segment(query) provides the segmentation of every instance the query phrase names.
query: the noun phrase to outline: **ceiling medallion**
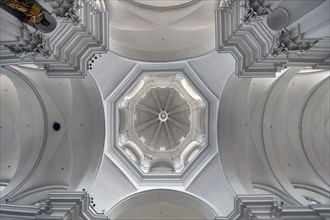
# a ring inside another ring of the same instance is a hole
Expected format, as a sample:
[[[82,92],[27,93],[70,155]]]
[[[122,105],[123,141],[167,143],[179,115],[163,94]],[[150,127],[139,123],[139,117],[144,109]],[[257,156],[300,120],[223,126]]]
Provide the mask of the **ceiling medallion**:
[[[205,118],[206,105],[204,101],[181,74],[165,75],[149,74],[140,79],[136,84],[123,98],[119,103],[119,132],[118,145],[125,154],[127,158],[137,165],[143,173],[180,173],[199,151],[201,146],[205,145]]]

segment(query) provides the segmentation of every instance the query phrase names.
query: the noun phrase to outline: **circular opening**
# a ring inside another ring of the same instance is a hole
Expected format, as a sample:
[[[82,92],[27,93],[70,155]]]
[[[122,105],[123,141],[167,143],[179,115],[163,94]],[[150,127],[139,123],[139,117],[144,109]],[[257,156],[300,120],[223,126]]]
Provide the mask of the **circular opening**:
[[[61,127],[61,126],[58,122],[54,122],[53,127],[53,128],[55,131],[59,131]]]
[[[166,121],[168,117],[167,113],[163,111],[159,113],[159,119],[162,121]]]

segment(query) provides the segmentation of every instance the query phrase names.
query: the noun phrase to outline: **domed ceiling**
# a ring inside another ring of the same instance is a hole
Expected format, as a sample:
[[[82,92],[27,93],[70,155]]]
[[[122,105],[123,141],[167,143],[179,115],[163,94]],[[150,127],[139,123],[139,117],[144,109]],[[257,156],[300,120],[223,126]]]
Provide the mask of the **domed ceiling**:
[[[204,84],[189,65],[178,63],[171,66],[158,64],[137,65],[106,99],[108,108],[107,113],[108,129],[109,133],[107,157],[114,161],[125,174],[139,186],[168,182],[181,186],[194,177],[192,173],[198,173],[207,163],[208,159],[217,153],[215,133],[210,127],[209,121],[216,121],[217,100],[213,94]]]
[[[120,114],[119,144],[126,153],[141,169],[144,173],[153,172],[180,172],[195,154],[205,138],[205,103],[189,84],[180,74],[170,74],[167,76],[162,75],[148,74],[143,77],[128,93],[119,104]]]
[[[175,150],[187,137],[191,123],[190,114],[190,107],[185,99],[180,96],[180,93],[175,90],[175,88],[167,87],[169,88],[163,88],[155,87],[157,88],[152,88],[146,93],[144,97],[140,99],[135,107],[134,114],[134,128],[137,135],[141,140],[148,140],[148,143],[144,142],[148,147],[148,150],[153,151],[168,151],[172,149]],[[150,110],[158,109],[158,113],[149,111],[148,106],[152,106]],[[151,136],[152,132],[155,134]],[[167,96],[166,100],[163,99]],[[150,124],[150,126],[146,125]]]

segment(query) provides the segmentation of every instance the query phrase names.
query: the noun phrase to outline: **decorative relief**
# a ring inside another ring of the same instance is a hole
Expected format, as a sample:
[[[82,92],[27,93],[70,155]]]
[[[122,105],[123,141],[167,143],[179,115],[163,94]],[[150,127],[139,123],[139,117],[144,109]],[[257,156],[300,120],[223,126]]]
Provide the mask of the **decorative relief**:
[[[267,2],[267,0],[246,0],[244,5],[243,6],[246,10],[245,14],[241,19],[245,24],[249,24],[250,22],[254,20],[270,13],[270,6],[266,4]]]
[[[220,0],[219,7],[221,9],[227,8],[231,6],[230,5],[236,0]]]
[[[301,35],[299,34],[295,36],[290,32],[284,29],[276,35],[274,39],[274,42],[273,47],[271,51],[271,55],[275,56],[275,57],[281,54],[283,54],[287,56],[287,57],[292,54],[299,56],[301,56],[308,50],[314,46],[318,41],[318,40],[311,41],[303,40],[301,39]]]
[[[29,58],[33,58],[39,55],[44,56],[42,57],[48,58],[52,53],[47,44],[45,38],[45,36],[37,31],[36,32],[32,32],[26,27],[24,27],[23,32],[23,37],[20,42],[19,44],[11,44],[5,45],[10,51],[18,57],[22,59]]]
[[[50,5],[53,7],[53,11],[56,16],[65,20],[69,20],[75,25],[79,24],[81,21],[81,20],[77,14],[77,10],[82,7],[74,0],[55,0],[55,2]]]

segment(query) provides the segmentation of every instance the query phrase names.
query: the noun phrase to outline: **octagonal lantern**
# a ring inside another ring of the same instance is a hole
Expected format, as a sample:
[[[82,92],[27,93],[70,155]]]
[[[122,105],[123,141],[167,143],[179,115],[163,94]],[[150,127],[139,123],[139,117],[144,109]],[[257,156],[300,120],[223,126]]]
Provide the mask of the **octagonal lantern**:
[[[183,75],[177,73],[166,75],[154,74],[144,75],[119,102],[119,118],[118,141],[117,145],[127,158],[133,162],[144,173],[180,173],[185,167],[198,153],[201,147],[205,145],[205,124],[206,103],[198,94],[184,77]]]

